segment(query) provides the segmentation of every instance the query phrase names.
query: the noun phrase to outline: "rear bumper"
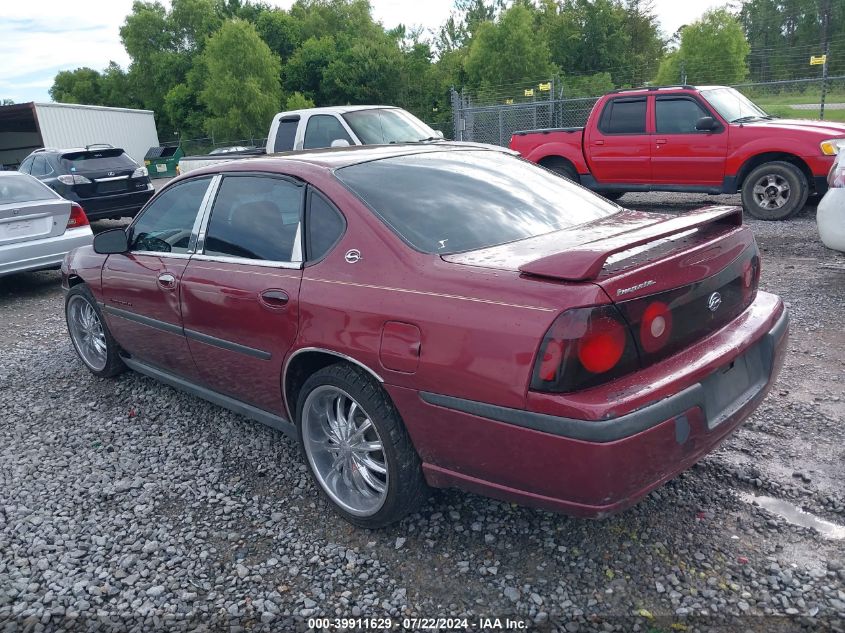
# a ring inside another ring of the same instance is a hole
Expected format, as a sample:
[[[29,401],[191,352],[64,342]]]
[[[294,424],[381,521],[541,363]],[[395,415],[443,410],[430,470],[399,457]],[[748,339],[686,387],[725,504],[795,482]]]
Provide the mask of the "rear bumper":
[[[783,362],[788,334],[788,316],[779,301],[767,294],[769,313],[758,320],[751,344],[732,353],[728,336],[721,342],[725,349],[713,349],[715,364],[706,376],[696,376],[668,397],[621,416],[599,420],[579,420],[428,394],[410,395],[389,387],[423,460],[427,482],[436,487],[457,487],[488,496],[580,516],[599,517],[624,509],[698,461],[740,425],[761,402],[776,379]],[[737,394],[725,373],[728,366],[745,363],[750,381]]]
[[[66,230],[63,235],[54,237],[0,246],[0,276],[14,273],[59,267],[65,255],[75,248],[92,244],[93,235],[90,227],[86,226],[78,228]]]
[[[77,199],[78,203],[82,206],[89,220],[94,220],[112,217],[134,217],[139,211],[155,193],[154,188],[145,190],[108,196],[102,196]]]

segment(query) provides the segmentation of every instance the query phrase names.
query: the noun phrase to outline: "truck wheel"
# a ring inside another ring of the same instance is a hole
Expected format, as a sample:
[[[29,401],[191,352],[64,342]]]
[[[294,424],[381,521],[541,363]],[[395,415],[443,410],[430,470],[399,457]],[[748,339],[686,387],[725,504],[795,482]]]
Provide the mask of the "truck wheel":
[[[807,201],[809,190],[807,179],[803,172],[793,164],[781,161],[774,161],[755,168],[746,178],[742,186],[742,203],[745,210],[755,218],[763,220],[786,220],[802,209]]]
[[[576,183],[580,183],[579,175],[573,165],[567,160],[560,158],[549,158],[539,164],[544,167],[556,173],[560,176]]]
[[[598,192],[605,198],[612,201],[616,201],[620,199],[626,192],[618,191],[606,191],[602,192]]]

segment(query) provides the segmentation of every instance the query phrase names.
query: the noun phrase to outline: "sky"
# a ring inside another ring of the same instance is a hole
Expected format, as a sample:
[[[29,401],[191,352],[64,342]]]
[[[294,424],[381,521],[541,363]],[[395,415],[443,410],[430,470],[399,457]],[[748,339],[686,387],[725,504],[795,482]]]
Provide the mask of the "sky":
[[[87,66],[101,71],[112,59],[125,68],[130,60],[120,43],[119,29],[131,8],[132,0],[40,0],[33,2],[18,0],[0,0],[0,99],[11,99],[18,103],[29,101],[50,101],[48,91],[57,72]],[[449,15],[454,0],[371,0],[374,15],[387,29],[402,23],[407,26],[419,25],[434,31]],[[705,11],[725,3],[708,0],[654,0],[654,6],[665,35],[670,36],[683,24],[693,21]],[[294,0],[271,0],[271,4],[287,9]]]

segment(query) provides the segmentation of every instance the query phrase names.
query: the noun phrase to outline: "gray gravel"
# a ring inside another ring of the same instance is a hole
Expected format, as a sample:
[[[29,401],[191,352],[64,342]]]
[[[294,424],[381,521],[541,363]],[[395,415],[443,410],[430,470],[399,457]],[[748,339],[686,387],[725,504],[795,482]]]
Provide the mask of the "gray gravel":
[[[74,355],[65,333],[57,272],[32,273],[0,279],[0,630],[305,630],[308,617],[426,617],[467,617],[472,630],[483,630],[481,617],[509,617],[541,631],[845,631],[845,541],[828,539],[745,500],[760,493],[795,505],[824,520],[844,525],[845,368],[843,314],[845,259],[818,244],[812,209],[788,223],[751,222],[763,252],[763,288],[781,294],[791,307],[793,322],[789,359],[778,386],[752,419],[716,453],[627,512],[597,523],[505,504],[456,491],[437,492],[422,511],[391,528],[375,532],[356,530],[335,516],[316,493],[293,443],[274,431],[130,372],[113,381],[93,378]],[[671,212],[713,202],[705,196],[631,194],[621,200],[626,206]]]

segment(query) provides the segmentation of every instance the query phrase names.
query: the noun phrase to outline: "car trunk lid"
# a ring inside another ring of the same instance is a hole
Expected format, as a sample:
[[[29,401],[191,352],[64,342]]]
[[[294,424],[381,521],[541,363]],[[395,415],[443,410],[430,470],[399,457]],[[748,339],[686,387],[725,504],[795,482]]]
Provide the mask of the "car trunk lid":
[[[694,342],[737,317],[755,298],[760,269],[757,248],[751,231],[742,225],[741,209],[733,207],[709,207],[677,217],[625,211],[593,223],[511,244],[473,252],[444,256],[445,260],[456,263],[504,268],[519,271],[524,278],[571,284],[595,283],[602,288],[627,324],[636,343],[641,363],[648,364]]]
[[[71,210],[71,202],[60,198],[49,199],[25,202],[0,204],[0,246],[7,244],[29,241],[62,235],[67,225]]]

